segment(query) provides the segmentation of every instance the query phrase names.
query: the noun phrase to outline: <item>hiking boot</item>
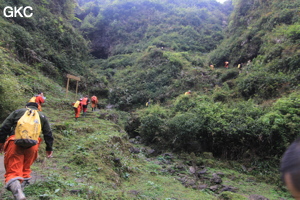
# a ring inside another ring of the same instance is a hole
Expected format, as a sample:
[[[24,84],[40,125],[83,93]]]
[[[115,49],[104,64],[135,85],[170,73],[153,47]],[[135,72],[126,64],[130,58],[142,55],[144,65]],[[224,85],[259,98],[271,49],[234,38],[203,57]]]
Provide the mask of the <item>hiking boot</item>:
[[[23,180],[22,184],[21,182],[21,188],[23,192],[24,190],[24,188],[30,184],[29,180]]]
[[[12,184],[11,182],[7,188],[9,190],[13,193],[14,197],[15,200],[26,200],[26,198],[22,190],[22,188],[19,180],[16,180],[12,182]]]

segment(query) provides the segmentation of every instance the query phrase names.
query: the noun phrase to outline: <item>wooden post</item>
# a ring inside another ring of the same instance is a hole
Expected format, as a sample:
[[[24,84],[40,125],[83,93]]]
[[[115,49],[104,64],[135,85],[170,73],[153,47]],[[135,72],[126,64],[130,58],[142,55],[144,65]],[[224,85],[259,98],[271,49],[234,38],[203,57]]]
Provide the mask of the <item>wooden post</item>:
[[[78,87],[78,82],[77,80],[76,87],[76,94],[75,99],[77,99]]]
[[[67,81],[66,94],[66,99],[67,97],[69,85],[69,77]]]
[[[69,85],[69,79],[73,79],[77,81],[76,88],[76,97],[77,99],[78,85],[79,80],[80,82],[80,77],[72,76],[74,75],[67,74],[68,82],[67,80],[66,94],[66,99],[67,97]]]

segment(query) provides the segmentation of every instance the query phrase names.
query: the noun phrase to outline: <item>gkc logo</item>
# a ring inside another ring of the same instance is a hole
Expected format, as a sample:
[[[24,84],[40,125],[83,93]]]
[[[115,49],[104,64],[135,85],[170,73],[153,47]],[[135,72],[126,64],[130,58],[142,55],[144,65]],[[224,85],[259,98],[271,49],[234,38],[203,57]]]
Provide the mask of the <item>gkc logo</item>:
[[[26,17],[28,18],[32,16],[33,14],[34,13],[30,12],[31,11],[34,10],[31,8],[33,7],[27,6],[23,8],[23,6],[22,6],[18,8],[16,7],[6,6],[3,11],[5,17],[16,17],[18,16],[22,17]],[[30,11],[28,11],[26,10],[30,10]]]

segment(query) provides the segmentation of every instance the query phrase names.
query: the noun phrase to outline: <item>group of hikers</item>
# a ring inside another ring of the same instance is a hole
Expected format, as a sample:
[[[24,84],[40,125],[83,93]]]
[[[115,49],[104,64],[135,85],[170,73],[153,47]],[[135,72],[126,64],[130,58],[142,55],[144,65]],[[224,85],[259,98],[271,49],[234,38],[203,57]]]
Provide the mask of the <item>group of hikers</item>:
[[[14,111],[5,119],[0,128],[0,153],[4,153],[4,166],[6,171],[4,176],[5,180],[5,188],[12,192],[15,200],[25,200],[26,198],[24,192],[25,186],[29,185],[31,177],[31,166],[38,157],[38,150],[41,143],[44,140],[46,144],[46,157],[49,158],[53,157],[53,142],[54,140],[50,124],[46,116],[42,111],[42,104],[45,103],[45,98],[43,92],[40,92],[30,99],[28,103],[26,103],[25,107]],[[80,111],[83,110],[83,115],[85,117],[89,103],[91,103],[92,111],[96,110],[98,103],[98,99],[95,95],[91,97],[91,101],[89,100],[88,96],[81,98],[72,104],[75,111],[75,120],[80,116]],[[43,139],[39,137],[42,132],[43,136]]]
[[[86,115],[86,114],[88,106],[90,103],[91,102],[91,104],[92,111],[95,111],[97,107],[98,103],[98,99],[97,96],[93,95],[90,102],[90,100],[88,95],[86,95],[86,96],[79,99],[75,102],[72,104],[75,112],[75,118],[76,122],[77,120],[80,116],[81,110],[84,118]],[[46,97],[44,97],[43,92],[38,92],[38,94],[32,97],[29,101],[30,102],[37,103],[39,112],[40,111],[42,111],[42,105],[45,101]]]
[[[249,67],[251,64],[251,60],[248,60],[247,64],[245,63],[239,63],[237,66],[238,71],[239,69],[239,73],[242,73],[242,70],[243,66],[247,66],[249,69]],[[227,70],[229,67],[229,62],[227,61],[224,62],[224,66]],[[215,68],[216,67],[212,64],[208,66],[211,68],[209,69],[214,70]]]
[[[75,121],[77,121],[77,120],[80,116],[81,110],[83,113],[83,117],[87,116],[86,115],[87,109],[90,102],[89,96],[87,94],[85,97],[78,99],[75,103],[74,101],[73,106],[75,113]],[[92,111],[96,111],[96,110],[98,103],[98,99],[94,94],[91,98],[91,103]]]

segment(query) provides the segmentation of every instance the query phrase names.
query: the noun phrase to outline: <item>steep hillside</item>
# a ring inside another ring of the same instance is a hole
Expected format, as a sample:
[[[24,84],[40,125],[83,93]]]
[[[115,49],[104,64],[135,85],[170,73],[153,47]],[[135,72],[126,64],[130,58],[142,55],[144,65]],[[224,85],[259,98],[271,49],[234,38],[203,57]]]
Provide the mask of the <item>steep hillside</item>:
[[[91,88],[92,91],[120,109],[129,110],[144,103],[150,99],[156,102],[164,102],[190,89],[207,90],[213,86],[212,76],[207,76],[204,60],[205,54],[216,48],[223,38],[223,29],[226,25],[226,21],[231,9],[230,4],[223,5],[216,2],[204,0],[200,1],[128,1],[124,2],[114,1],[89,1],[81,4],[80,8],[75,15],[82,20],[81,24],[77,25],[85,37],[91,40],[92,54],[97,58],[89,63],[96,74],[92,75],[103,83],[95,83],[98,87]]]
[[[189,51],[208,52],[214,49],[223,38],[222,29],[226,24],[227,15],[230,13],[230,7],[223,6],[215,1],[209,1],[205,0],[199,1],[190,0],[186,1],[136,1],[138,0],[122,2],[114,1],[109,2],[95,1],[90,1],[82,6],[80,11],[77,12],[77,16],[83,20],[79,30],[82,30],[84,35],[92,41],[92,54],[98,58],[106,58],[113,55],[130,53],[144,51],[150,46],[156,45],[157,47],[177,51]]]
[[[88,43],[68,21],[74,18],[74,2],[70,1],[41,1],[21,0],[19,1],[0,1],[0,57],[1,61],[0,86],[1,105],[0,110],[0,118],[6,116],[9,111],[13,110],[22,105],[34,94],[41,90],[50,95],[59,95],[60,93],[55,86],[57,84],[61,86],[65,84],[65,73],[71,73],[77,75],[81,75],[85,74],[85,70],[83,70],[84,62],[89,56]],[[4,16],[4,8],[10,6],[18,8],[25,5],[31,6],[33,10],[33,15],[29,18],[24,18],[19,16],[8,18]],[[84,84],[80,87],[84,88]],[[49,79],[43,77],[48,77]]]
[[[236,65],[239,63],[245,63],[249,60],[252,60],[260,55],[264,57],[261,64],[266,65],[272,61],[274,66],[281,57],[284,61],[289,58],[291,54],[297,54],[297,46],[299,35],[297,27],[299,26],[299,14],[298,10],[300,2],[294,0],[282,1],[277,0],[271,1],[261,1],[253,0],[249,1],[239,0],[234,0],[233,3],[234,7],[234,11],[231,16],[228,27],[225,32],[226,38],[221,45],[212,56],[211,61],[218,66],[223,66],[223,63],[227,60],[231,61],[231,64]],[[283,71],[294,67],[288,67],[289,63],[287,62],[282,62],[285,66],[278,67],[278,69]]]
[[[233,2],[235,9],[231,16],[228,28],[225,30],[226,38],[219,47],[208,56],[208,62],[214,64],[218,67],[223,68],[225,60],[230,62],[230,68],[236,68],[238,64],[242,64],[245,73],[240,78],[233,82],[229,81],[232,87],[236,86],[237,92],[239,92],[239,96],[247,99],[254,98],[260,103],[264,100],[279,97],[287,92],[295,90],[299,83],[299,39],[299,27],[300,21],[298,9],[300,5],[299,1],[254,1],[248,1],[238,0]]]

